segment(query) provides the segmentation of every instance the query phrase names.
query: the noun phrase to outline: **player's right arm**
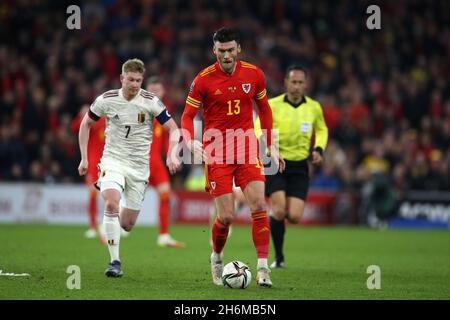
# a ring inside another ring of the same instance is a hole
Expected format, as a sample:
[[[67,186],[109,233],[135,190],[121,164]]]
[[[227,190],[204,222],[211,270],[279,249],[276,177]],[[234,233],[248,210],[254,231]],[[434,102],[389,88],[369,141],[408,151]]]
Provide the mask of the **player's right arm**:
[[[71,128],[72,132],[77,133],[78,133],[80,128],[81,122],[84,116],[89,109],[89,105],[87,104],[86,104],[82,106],[78,114],[73,120],[71,124]]]
[[[181,125],[183,139],[191,153],[195,154],[202,155],[202,159],[204,159],[204,152],[202,143],[199,141],[194,139],[194,119],[197,113],[198,109],[197,109],[187,104],[186,105],[182,116]]]
[[[90,130],[93,125],[99,120],[101,116],[104,112],[103,105],[101,97],[98,97],[95,101],[91,106],[84,116],[82,121],[80,125],[79,136],[79,144],[81,156],[81,160],[78,169],[80,177],[87,173],[89,164],[88,161],[88,147]]]
[[[202,143],[199,141],[194,139],[194,119],[198,111],[198,109],[202,107],[202,90],[200,81],[198,76],[193,82],[190,89],[188,96],[186,100],[185,107],[182,115],[181,124],[182,133],[183,139],[191,153],[195,154],[200,155],[203,160],[205,160],[205,155]]]
[[[90,118],[87,113],[86,113],[81,123],[79,133],[79,144],[81,155],[81,160],[78,169],[80,176],[82,176],[86,174],[88,170],[88,153],[87,148],[88,150],[89,136],[90,130],[95,121]]]

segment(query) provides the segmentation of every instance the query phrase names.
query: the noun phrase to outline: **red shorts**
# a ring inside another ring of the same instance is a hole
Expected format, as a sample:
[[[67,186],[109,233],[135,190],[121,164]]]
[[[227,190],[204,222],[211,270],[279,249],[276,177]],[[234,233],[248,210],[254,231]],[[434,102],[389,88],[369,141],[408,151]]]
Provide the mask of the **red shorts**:
[[[156,187],[157,186],[163,183],[170,183],[170,179],[167,167],[166,167],[162,161],[163,160],[151,160],[150,165],[150,171],[149,184]]]
[[[214,164],[205,166],[205,179],[206,177],[205,190],[208,191],[214,197],[233,192],[233,177],[236,186],[239,186],[243,191],[251,181],[265,181],[264,170],[263,166],[260,164]]]

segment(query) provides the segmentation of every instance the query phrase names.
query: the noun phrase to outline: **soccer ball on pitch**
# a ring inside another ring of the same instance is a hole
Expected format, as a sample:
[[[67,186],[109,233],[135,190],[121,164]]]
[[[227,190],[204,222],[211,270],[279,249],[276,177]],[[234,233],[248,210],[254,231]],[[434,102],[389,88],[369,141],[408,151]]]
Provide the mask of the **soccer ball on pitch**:
[[[241,261],[233,261],[224,266],[222,275],[222,279],[224,286],[231,288],[239,288],[243,289],[247,288],[251,281],[252,276],[249,267]]]

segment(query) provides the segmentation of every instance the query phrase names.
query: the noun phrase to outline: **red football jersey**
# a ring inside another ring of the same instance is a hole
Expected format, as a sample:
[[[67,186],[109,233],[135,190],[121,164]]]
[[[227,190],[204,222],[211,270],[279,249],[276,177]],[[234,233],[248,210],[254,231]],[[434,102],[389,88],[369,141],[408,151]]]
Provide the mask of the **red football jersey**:
[[[153,125],[154,123],[153,132],[153,136],[150,154],[150,171],[149,184],[153,186],[157,186],[163,183],[169,183],[170,181],[168,170],[162,158],[167,154],[168,150],[169,135],[162,125],[155,119]]]
[[[261,69],[249,63],[238,60],[236,64],[236,69],[232,75],[225,73],[220,67],[218,62],[201,71],[193,81],[186,103],[194,108],[203,108],[204,116],[204,126],[203,143],[206,151],[211,143],[215,144],[209,150],[216,149],[212,154],[217,159],[222,158],[223,163],[230,163],[226,156],[232,152],[235,160],[233,163],[243,163],[238,160],[244,153],[246,162],[255,161],[258,153],[257,140],[254,132],[253,117],[253,100],[266,98],[265,77]],[[220,150],[214,146],[220,146],[219,142],[223,144],[223,155],[219,155]],[[238,140],[245,137],[245,144]]]
[[[155,161],[157,160],[162,161],[162,157],[167,154],[168,148],[168,134],[167,132],[161,124],[155,119],[153,125],[154,125],[153,130],[153,135],[151,149],[150,153],[151,159],[151,161]]]

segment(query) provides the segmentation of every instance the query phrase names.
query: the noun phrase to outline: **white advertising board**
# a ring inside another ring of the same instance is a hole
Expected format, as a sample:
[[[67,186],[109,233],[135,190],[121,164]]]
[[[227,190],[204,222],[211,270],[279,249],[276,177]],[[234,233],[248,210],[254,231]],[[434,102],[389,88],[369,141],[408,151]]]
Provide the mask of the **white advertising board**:
[[[0,186],[0,223],[39,223],[62,224],[88,224],[88,190],[85,185],[71,184],[63,184],[45,185],[47,184],[2,183]],[[136,225],[155,225],[158,221],[158,195],[154,189],[148,189],[145,198],[141,212]],[[97,198],[98,204],[97,220],[101,222],[104,205],[102,198],[99,194]]]

